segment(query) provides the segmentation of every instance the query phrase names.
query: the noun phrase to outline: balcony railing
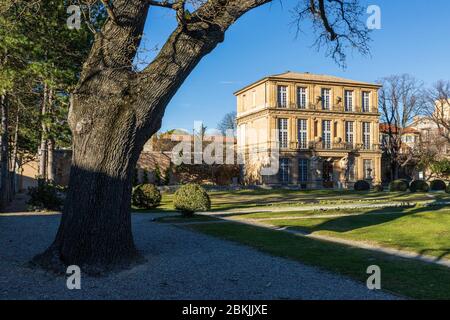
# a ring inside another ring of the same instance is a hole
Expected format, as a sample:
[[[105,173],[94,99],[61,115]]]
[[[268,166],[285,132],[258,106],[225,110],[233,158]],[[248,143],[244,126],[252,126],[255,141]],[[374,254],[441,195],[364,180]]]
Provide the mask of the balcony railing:
[[[357,144],[356,146],[357,150],[364,151],[381,151],[380,144],[368,144],[370,145],[364,144]]]
[[[283,104],[283,105],[278,102],[277,102],[275,108],[285,109],[308,110],[312,110],[328,112],[337,112],[360,113],[375,113],[379,112],[375,109],[376,108],[370,107],[368,111],[363,111],[361,106],[352,106],[352,108],[348,109],[345,106],[341,105],[331,105],[329,109],[324,109],[322,108],[322,104],[320,102],[316,104],[308,104],[304,107],[300,106],[295,103],[289,103]]]
[[[323,142],[310,142],[309,145],[309,149],[316,150],[336,150],[349,151],[356,150],[355,145],[350,143],[340,142],[342,143],[335,143],[325,142],[321,141]]]
[[[289,146],[290,149],[307,151],[308,150],[325,151],[329,150],[338,151],[346,151],[350,152],[365,151],[380,151],[380,144],[372,144],[368,145],[347,143],[343,142],[339,143],[327,143],[323,142],[309,142],[307,143],[291,142]]]

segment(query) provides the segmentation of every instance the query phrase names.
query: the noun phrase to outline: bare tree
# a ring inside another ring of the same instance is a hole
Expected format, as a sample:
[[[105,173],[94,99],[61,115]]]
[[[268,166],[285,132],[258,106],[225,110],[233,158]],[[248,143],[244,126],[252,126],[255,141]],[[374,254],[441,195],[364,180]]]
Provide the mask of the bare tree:
[[[446,139],[447,143],[450,143],[450,81],[440,80],[434,84],[431,88],[423,91],[423,101],[428,118],[432,120],[435,124],[437,128],[437,132],[444,138]]]
[[[235,111],[225,114],[224,116],[218,125],[218,128],[222,134],[222,135],[226,135],[228,130],[233,130],[231,131],[236,132],[237,126],[236,117],[237,115]]]
[[[131,228],[130,206],[132,177],[139,156],[147,140],[159,130],[166,107],[183,82],[202,59],[224,40],[226,30],[248,11],[270,2],[272,0],[205,0],[201,1],[175,0],[116,0],[102,1],[110,17],[100,30],[95,30],[96,36],[89,56],[84,64],[79,83],[72,95],[69,122],[73,135],[73,158],[69,189],[60,225],[54,242],[44,253],[35,257],[34,262],[44,267],[59,270],[66,265],[78,264],[86,272],[100,272],[110,268],[122,267],[140,258],[134,243]],[[358,14],[361,10],[356,0],[302,0],[300,19],[312,19],[319,32],[320,45],[335,42],[334,55],[344,59],[344,44],[366,52],[367,34]],[[133,60],[140,45],[149,9],[154,5],[175,11],[178,24],[154,60],[141,71],[135,71]]]
[[[410,163],[415,158],[415,149],[406,147],[402,142],[403,130],[410,125],[414,118],[422,112],[421,95],[422,84],[410,75],[404,74],[402,75],[395,75],[387,77],[381,80],[382,87],[379,93],[379,104],[381,111],[381,119],[386,125],[386,132],[387,138],[384,143],[384,151],[391,164],[391,179],[398,179],[399,169]]]

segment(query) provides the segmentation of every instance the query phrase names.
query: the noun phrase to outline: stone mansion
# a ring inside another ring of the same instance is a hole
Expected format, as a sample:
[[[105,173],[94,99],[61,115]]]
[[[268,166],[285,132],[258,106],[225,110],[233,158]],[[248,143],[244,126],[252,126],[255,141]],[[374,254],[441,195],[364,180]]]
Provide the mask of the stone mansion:
[[[238,150],[244,160],[243,173],[245,182],[253,184],[284,185],[291,185],[306,189],[313,188],[351,188],[356,180],[366,180],[374,184],[381,183],[381,155],[379,135],[378,91],[381,85],[339,78],[333,76],[304,73],[285,72],[285,73],[266,77],[236,92],[237,102]],[[275,173],[269,174],[264,170],[270,163],[273,158],[279,162]],[[279,154],[274,158],[274,150]]]

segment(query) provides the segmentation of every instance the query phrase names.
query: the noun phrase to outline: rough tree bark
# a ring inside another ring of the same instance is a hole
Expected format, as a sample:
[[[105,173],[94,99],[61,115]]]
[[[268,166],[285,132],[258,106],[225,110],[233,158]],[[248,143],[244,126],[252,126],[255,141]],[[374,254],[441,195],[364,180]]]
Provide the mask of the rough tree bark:
[[[177,27],[153,62],[140,73],[132,72],[132,62],[140,42],[149,7],[149,1],[135,0],[116,0],[114,4],[114,19],[110,19],[98,34],[83,69],[79,83],[71,98],[69,122],[73,135],[73,157],[69,188],[61,222],[55,240],[48,250],[34,258],[35,263],[60,272],[65,265],[77,264],[86,272],[95,273],[126,266],[141,258],[134,244],[131,228],[130,204],[131,200],[131,178],[139,156],[146,141],[159,130],[165,108],[178,89],[200,60],[221,42],[228,27],[247,11],[271,0],[211,0],[199,8],[195,17]]]

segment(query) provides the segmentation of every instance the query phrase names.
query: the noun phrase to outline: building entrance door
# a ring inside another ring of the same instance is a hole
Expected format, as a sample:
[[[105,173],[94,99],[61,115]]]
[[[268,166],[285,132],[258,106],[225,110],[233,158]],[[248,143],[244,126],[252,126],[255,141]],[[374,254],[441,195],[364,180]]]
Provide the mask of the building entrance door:
[[[323,161],[323,187],[326,188],[332,188],[334,187],[333,178],[333,160],[327,160]]]

